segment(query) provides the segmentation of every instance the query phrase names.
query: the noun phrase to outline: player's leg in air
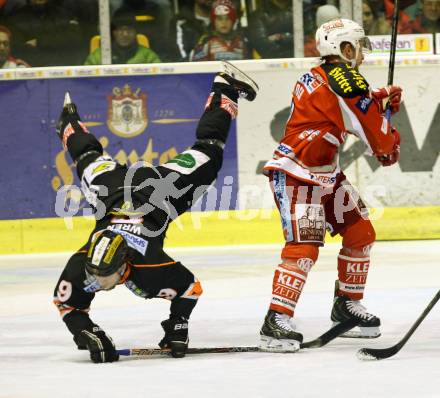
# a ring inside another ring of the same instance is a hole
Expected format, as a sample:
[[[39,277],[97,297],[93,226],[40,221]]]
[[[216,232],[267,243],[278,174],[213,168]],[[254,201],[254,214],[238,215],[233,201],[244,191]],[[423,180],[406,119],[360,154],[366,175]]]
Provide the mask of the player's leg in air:
[[[222,165],[223,157],[223,151],[229,132],[231,120],[236,118],[238,107],[238,98],[243,98],[253,102],[258,91],[258,85],[244,73],[229,63],[223,63],[224,71],[217,74],[214,80],[211,91],[204,112],[199,121],[196,132],[196,141],[190,150],[184,152],[176,157],[183,159],[183,156],[191,156],[195,161],[196,167],[189,173],[174,159],[156,168],[163,177],[172,172],[177,172],[181,175],[175,182],[176,188],[181,189],[191,187],[185,194],[176,198],[170,197],[170,203],[178,215],[184,212],[205,192],[207,187],[214,181]],[[197,301],[190,299],[182,299],[171,304],[171,317],[161,323],[166,334],[159,344],[161,348],[170,348],[175,356],[183,356],[188,346],[188,323],[189,315]],[[181,316],[182,311],[177,309],[182,309],[187,307],[186,316]],[[187,311],[190,304],[191,311]]]
[[[211,88],[211,92],[206,103],[205,110],[200,119],[196,131],[196,141],[192,147],[164,164],[156,168],[162,177],[176,172],[180,175],[174,182],[177,189],[186,190],[185,194],[176,198],[169,194],[170,202],[176,210],[177,215],[182,214],[200,197],[213,182],[222,166],[224,149],[230,129],[231,121],[236,118],[238,111],[238,99],[242,98],[251,101],[255,100],[258,90],[258,86],[249,76],[228,62],[222,62],[223,72],[219,72],[215,77]],[[184,163],[189,161],[195,166],[186,167]]]

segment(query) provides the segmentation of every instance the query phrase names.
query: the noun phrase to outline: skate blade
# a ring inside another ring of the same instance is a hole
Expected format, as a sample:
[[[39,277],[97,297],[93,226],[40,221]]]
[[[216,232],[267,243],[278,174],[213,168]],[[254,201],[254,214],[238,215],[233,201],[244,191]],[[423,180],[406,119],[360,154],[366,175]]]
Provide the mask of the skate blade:
[[[65,106],[72,103],[70,96],[70,94],[71,93],[67,92],[66,91],[64,99],[64,103],[63,106]]]
[[[260,336],[260,342],[259,349],[262,351],[269,352],[282,353],[295,352],[300,349],[300,342],[295,340],[283,339],[276,339],[272,337],[266,336]]]
[[[361,338],[368,339],[377,338],[381,336],[381,333],[379,327],[363,327],[359,326],[345,333],[340,335],[339,337],[346,338]],[[335,326],[338,323],[334,323]]]
[[[257,94],[259,87],[257,83],[245,73],[231,63],[227,61],[223,60],[222,62],[221,60],[221,65],[224,73],[225,73],[233,78],[237,80],[242,81],[250,85],[254,90]]]

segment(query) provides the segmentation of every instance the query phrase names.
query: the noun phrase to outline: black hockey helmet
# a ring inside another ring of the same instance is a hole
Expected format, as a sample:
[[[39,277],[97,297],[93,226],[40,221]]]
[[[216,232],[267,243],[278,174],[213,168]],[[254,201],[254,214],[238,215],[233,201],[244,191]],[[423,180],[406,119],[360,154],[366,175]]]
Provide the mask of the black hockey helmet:
[[[94,239],[91,243],[87,254],[86,265],[86,270],[89,274],[103,277],[111,275],[119,270],[127,260],[128,248],[127,242],[125,240],[121,235],[109,230],[105,230],[101,232],[98,232]]]

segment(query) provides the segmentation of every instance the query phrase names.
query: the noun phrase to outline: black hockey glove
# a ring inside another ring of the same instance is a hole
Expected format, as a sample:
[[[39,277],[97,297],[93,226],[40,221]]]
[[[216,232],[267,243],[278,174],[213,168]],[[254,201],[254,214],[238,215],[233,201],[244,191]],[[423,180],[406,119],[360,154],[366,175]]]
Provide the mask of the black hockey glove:
[[[91,360],[95,363],[111,362],[118,361],[119,355],[116,351],[112,339],[102,330],[97,325],[91,330],[82,330],[78,335],[74,336],[74,340],[78,347],[78,349],[89,349]]]
[[[185,356],[189,341],[188,336],[188,321],[186,318],[179,316],[181,317],[172,317],[168,319],[161,322],[161,325],[165,332],[165,336],[163,338],[159,343],[159,346],[163,349],[171,349],[171,355],[175,358],[181,358]]]

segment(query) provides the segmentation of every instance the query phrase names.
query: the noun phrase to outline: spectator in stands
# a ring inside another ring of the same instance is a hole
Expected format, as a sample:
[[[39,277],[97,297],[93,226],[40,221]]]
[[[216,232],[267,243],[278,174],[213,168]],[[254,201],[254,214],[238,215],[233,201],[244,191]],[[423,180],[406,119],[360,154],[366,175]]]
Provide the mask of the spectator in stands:
[[[26,1],[27,0],[0,0],[0,18],[9,14],[14,10],[15,10],[25,5]]]
[[[125,64],[148,63],[157,63],[161,61],[158,55],[151,49],[139,44],[137,38],[137,25],[135,17],[132,13],[120,12],[116,12],[113,17],[111,26],[112,36],[112,64]],[[99,47],[88,56],[84,64],[87,65],[99,65],[102,63],[101,59],[101,48]]]
[[[210,18],[212,0],[195,0],[193,4],[189,5],[183,5],[180,9],[178,14],[171,20],[169,30],[168,36],[170,40],[169,45],[169,51],[168,60],[173,61],[188,61],[190,53],[196,46],[200,38],[209,32]]]
[[[399,15],[397,31],[400,34],[408,34],[413,33],[412,30],[411,21],[412,17],[407,13],[407,9],[414,8],[410,5],[416,1],[412,0],[401,0],[399,4]],[[384,8],[384,14],[391,26],[394,10],[394,0],[383,0]],[[371,9],[375,9],[374,4]]]
[[[18,68],[29,67],[29,65],[24,61],[20,59],[14,58],[11,54],[11,44],[10,46],[11,38],[11,33],[7,27],[0,25],[0,69]]]
[[[252,48],[255,49],[262,58],[285,58],[293,56],[293,35],[292,12],[292,0],[262,0],[262,5],[249,15],[249,36]]]
[[[363,26],[366,35],[386,35],[391,34],[391,26],[390,21],[386,19],[384,15],[379,14],[377,10],[374,8],[372,3],[368,0],[363,0],[362,4],[363,18]]]
[[[323,24],[329,21],[340,18],[340,13],[337,7],[329,4],[325,4],[318,7],[316,11],[315,21],[314,23],[313,34],[306,35],[304,39],[304,57],[319,57],[320,55],[316,48],[315,33],[317,28]]]
[[[161,58],[166,56],[167,51],[168,39],[164,32],[166,32],[171,11],[170,10],[169,1],[168,3],[168,7],[165,7],[163,2],[160,4],[153,0],[123,0],[122,4],[115,12],[115,14],[124,13],[131,13],[136,16],[137,26],[137,32],[143,34],[148,37],[151,49],[158,54]]]
[[[414,19],[410,22],[413,33],[440,33],[440,0],[420,0],[420,4],[419,11],[416,15]]]
[[[14,47],[17,54],[25,59],[33,66],[75,65],[81,63],[81,38],[79,23],[75,18],[63,5],[62,0],[27,0],[26,5],[11,13],[6,18],[7,23],[13,34],[15,46]]]
[[[78,22],[81,33],[81,42],[82,46],[81,51],[81,62],[83,61],[89,52],[90,40],[92,36],[99,35],[99,9],[98,0],[62,0],[63,8]]]
[[[217,0],[212,4],[211,13],[211,33],[205,35],[200,38],[199,42],[191,53],[190,58],[191,61],[205,61],[228,60],[239,60],[248,58],[249,54],[247,41],[238,29],[236,29],[237,21],[237,10],[233,3],[229,0]]]

